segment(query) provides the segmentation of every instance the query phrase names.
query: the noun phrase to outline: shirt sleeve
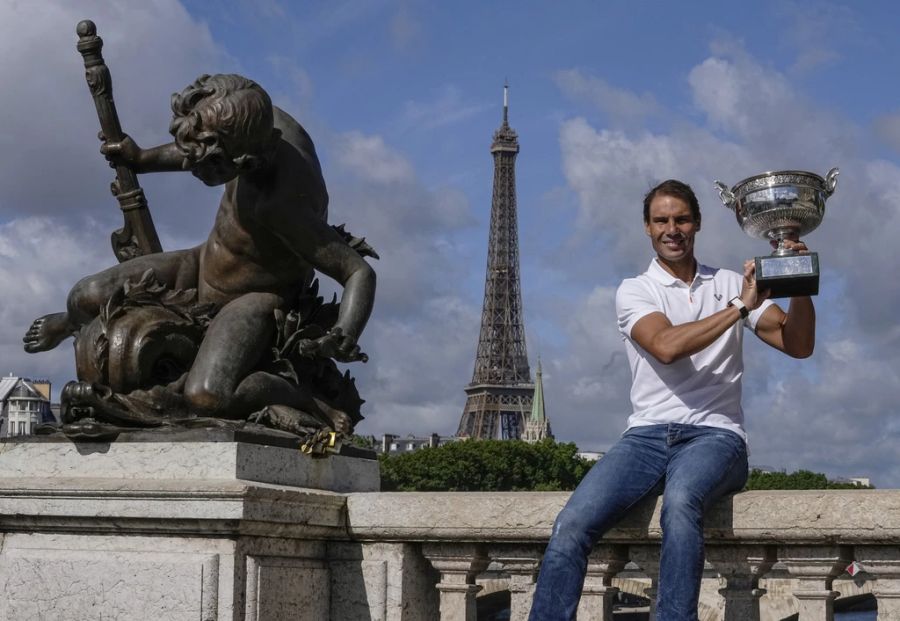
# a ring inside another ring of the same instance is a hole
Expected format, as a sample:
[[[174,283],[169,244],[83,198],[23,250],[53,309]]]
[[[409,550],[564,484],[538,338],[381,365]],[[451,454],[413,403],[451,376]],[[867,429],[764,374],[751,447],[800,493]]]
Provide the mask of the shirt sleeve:
[[[624,280],[617,290],[616,299],[616,307],[618,326],[620,333],[627,338],[631,338],[631,331],[636,323],[645,316],[654,312],[662,312],[662,308],[652,294],[635,278]]]
[[[773,300],[767,299],[756,309],[750,312],[744,323],[745,327],[755,331],[757,323],[765,311],[773,304]]]

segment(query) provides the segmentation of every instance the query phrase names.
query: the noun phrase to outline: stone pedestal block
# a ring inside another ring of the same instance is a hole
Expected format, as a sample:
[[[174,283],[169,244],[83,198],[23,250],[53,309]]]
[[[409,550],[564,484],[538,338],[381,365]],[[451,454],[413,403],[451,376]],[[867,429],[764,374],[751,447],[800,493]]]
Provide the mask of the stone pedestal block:
[[[335,567],[328,562],[327,540],[347,539],[346,495],[327,489],[310,489],[315,485],[341,490],[378,487],[377,461],[339,456],[315,460],[294,449],[239,442],[29,443],[0,444],[0,589],[0,619],[157,619],[195,621],[327,620],[331,616]]]
[[[381,489],[377,460],[339,455],[315,459],[294,448],[230,440],[234,432],[208,432],[209,440],[167,442],[147,440],[136,442],[72,442],[68,441],[22,442],[7,441],[0,443],[0,478],[38,477],[93,478],[128,480],[216,479],[239,480],[341,492],[369,492]]]

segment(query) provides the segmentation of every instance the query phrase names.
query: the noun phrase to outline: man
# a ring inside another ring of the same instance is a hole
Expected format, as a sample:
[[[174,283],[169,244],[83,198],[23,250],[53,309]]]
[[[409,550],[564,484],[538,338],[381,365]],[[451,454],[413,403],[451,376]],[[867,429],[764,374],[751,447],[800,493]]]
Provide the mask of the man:
[[[631,396],[633,411],[623,436],[585,477],[557,518],[542,564],[530,617],[531,621],[574,620],[590,552],[597,540],[645,496],[663,494],[661,524],[663,532],[657,605],[657,621],[695,621],[704,561],[703,512],[724,495],[742,489],[748,474],[746,443],[741,405],[742,349],[743,327],[751,328],[765,343],[800,359],[812,355],[815,335],[815,312],[809,297],[792,299],[787,313],[769,300],[767,291],[757,291],[754,261],[745,261],[743,275],[699,264],[694,257],[694,240],[701,224],[699,204],[689,185],[670,179],[653,188],[644,199],[644,226],[656,255],[645,274],[623,281],[615,297],[619,328],[624,338],[633,378]],[[794,239],[786,245],[803,253],[808,251],[804,243]]]
[[[268,405],[277,404],[308,410],[324,409],[337,431],[350,431],[348,416],[313,402],[305,390],[281,376],[256,370],[257,363],[273,346],[277,312],[287,312],[312,281],[315,269],[343,284],[344,292],[335,326],[313,344],[318,353],[346,362],[362,358],[357,342],[372,310],[375,288],[375,271],[326,221],[328,196],[312,141],[297,121],[273,106],[267,93],[255,83],[237,75],[204,75],[172,98],[171,143],[143,150],[129,137],[118,143],[105,142],[101,150],[112,163],[124,163],[137,172],[188,171],[209,186],[225,184],[218,212],[208,240],[196,248],[141,256],[79,281],[69,294],[66,311],[37,318],[24,338],[26,352],[50,350],[95,318],[113,294],[127,281],[137,282],[148,269],[170,289],[196,289],[198,304],[213,304],[219,309],[210,323],[184,385],[184,399],[194,414],[240,419]],[[80,387],[87,395],[91,386]]]

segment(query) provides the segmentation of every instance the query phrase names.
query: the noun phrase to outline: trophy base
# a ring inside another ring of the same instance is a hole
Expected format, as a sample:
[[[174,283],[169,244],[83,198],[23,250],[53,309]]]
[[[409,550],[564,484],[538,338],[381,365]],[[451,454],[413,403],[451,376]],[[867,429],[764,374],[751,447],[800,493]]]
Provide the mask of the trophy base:
[[[770,290],[770,298],[778,298],[808,296],[817,295],[819,287],[819,265],[817,252],[790,256],[767,256],[755,258],[757,287],[761,291]]]

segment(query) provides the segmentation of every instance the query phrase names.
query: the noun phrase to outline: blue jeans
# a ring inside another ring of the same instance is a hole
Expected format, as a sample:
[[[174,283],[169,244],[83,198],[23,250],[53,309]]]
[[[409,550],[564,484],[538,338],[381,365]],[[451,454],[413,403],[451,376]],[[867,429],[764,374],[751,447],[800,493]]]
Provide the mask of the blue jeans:
[[[634,505],[647,496],[664,493],[661,517],[662,536],[657,605],[657,621],[695,621],[704,562],[703,514],[722,495],[742,489],[749,474],[745,442],[736,433],[713,427],[678,424],[662,424],[631,428],[587,474],[556,519],[540,570],[529,621],[569,621],[574,620],[583,585],[589,552],[600,537],[620,520]]]

